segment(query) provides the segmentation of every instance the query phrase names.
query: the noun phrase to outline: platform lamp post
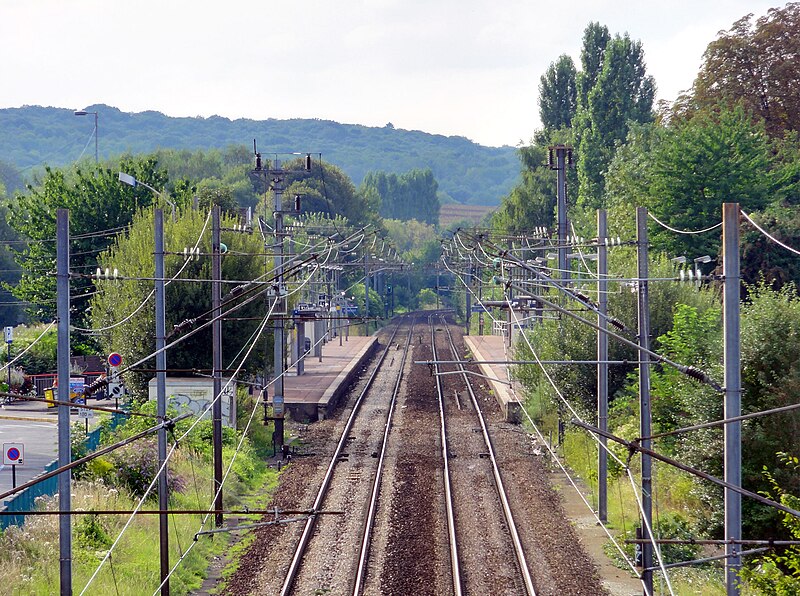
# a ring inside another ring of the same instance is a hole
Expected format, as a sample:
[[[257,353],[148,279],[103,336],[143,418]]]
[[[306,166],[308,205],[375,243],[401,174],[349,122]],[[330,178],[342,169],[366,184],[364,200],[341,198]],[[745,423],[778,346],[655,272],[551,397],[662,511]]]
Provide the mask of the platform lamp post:
[[[176,221],[176,205],[167,197],[166,192],[156,190],[155,188],[135,178],[135,177],[120,171],[118,175],[120,183],[121,182],[135,188],[136,186],[140,185],[145,187],[152,191],[156,196],[164,200],[171,208],[171,214],[173,222]]]
[[[95,148],[95,162],[99,164],[98,141],[98,135],[99,131],[98,126],[98,111],[91,112],[80,110],[74,112],[74,116],[86,116],[90,114],[94,114],[94,126]]]

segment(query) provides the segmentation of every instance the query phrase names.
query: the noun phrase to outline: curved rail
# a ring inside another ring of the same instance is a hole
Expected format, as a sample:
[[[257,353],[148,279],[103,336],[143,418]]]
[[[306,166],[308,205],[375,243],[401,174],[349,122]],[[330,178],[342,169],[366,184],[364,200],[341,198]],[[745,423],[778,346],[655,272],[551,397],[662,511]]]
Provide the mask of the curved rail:
[[[481,427],[483,436],[488,452],[496,487],[507,527],[510,533],[517,562],[526,589],[529,596],[535,596],[535,590],[522,545],[513,516],[497,462],[493,445],[485,420],[463,364],[459,363],[457,368],[461,372]],[[454,360],[461,360],[454,343],[448,326],[442,316],[443,325],[447,333],[448,340]]]
[[[378,498],[381,486],[383,467],[388,439],[393,420],[393,415],[408,353],[412,336],[414,324],[413,319],[407,337],[406,346],[400,364],[400,371],[397,377],[393,390],[382,440],[377,468],[373,483],[370,502],[364,527],[357,571],[352,592],[353,596],[358,596],[361,592],[366,576],[367,564],[372,530],[377,509]]]
[[[312,507],[312,511],[320,510],[330,485],[336,465],[347,441],[353,425],[364,399],[372,385],[385,359],[391,345],[404,319],[401,319],[396,326],[377,364],[369,378],[363,390],[357,399],[349,416],[328,467]],[[280,592],[281,596],[286,596],[290,594],[316,523],[316,515],[311,515],[306,522],[299,542],[296,548],[285,579]],[[409,342],[405,345],[407,352]]]
[[[435,364],[436,374],[435,375],[440,416],[440,430],[443,464],[443,472],[446,512],[448,528],[448,538],[450,554],[453,589],[455,596],[462,596],[462,584],[456,532],[452,490],[449,463],[449,454],[448,441],[446,432],[443,390],[441,383],[441,378],[438,372],[439,365]],[[431,316],[429,320],[431,335],[432,356],[434,361],[438,361],[435,344],[435,330]]]

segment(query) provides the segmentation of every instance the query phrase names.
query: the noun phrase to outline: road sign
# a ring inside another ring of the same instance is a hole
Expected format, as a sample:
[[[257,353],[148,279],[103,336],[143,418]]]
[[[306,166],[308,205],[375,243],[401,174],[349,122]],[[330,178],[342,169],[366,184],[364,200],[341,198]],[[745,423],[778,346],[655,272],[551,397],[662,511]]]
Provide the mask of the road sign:
[[[10,326],[6,326],[4,329],[5,341],[7,343],[12,343],[13,339],[13,330],[14,328]]]
[[[122,363],[122,356],[118,353],[114,352],[108,355],[107,361],[109,365],[113,367],[119,367]]]
[[[78,417],[84,419],[88,419],[93,418],[94,414],[93,410],[86,408],[79,408],[78,411]]]
[[[3,443],[3,465],[23,465],[24,453],[24,445],[21,443]]]

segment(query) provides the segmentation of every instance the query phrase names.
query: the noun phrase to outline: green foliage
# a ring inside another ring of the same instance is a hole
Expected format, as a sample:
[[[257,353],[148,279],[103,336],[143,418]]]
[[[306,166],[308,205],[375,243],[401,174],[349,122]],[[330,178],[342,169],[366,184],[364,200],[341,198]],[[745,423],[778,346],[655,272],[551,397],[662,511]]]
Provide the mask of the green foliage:
[[[540,119],[546,132],[570,127],[577,108],[577,75],[574,63],[568,55],[562,54],[556,61],[552,63],[541,77],[539,87],[539,107]]]
[[[156,439],[151,438],[143,439],[115,450],[108,455],[109,460],[113,465],[116,473],[108,479],[113,480],[115,486],[122,488],[135,497],[142,497],[153,482],[157,475],[159,468]],[[187,483],[186,479],[176,474],[168,466],[167,479],[168,492],[182,492],[186,487]],[[153,499],[157,498],[158,492],[151,489],[148,498]]]
[[[104,550],[112,545],[113,540],[109,535],[107,530],[98,518],[99,515],[82,515],[74,527],[73,533],[75,541],[75,545],[79,548],[93,550]]]
[[[106,105],[86,106],[86,110],[98,111],[101,133],[101,158],[127,151],[145,153],[158,150],[175,151],[175,156],[159,155],[172,180],[214,177],[229,185],[234,181],[223,172],[227,165],[240,172],[253,169],[252,146],[243,146],[251,139],[259,139],[259,149],[265,155],[322,149],[327,162],[336,164],[359,185],[368,171],[405,172],[415,169],[430,168],[444,193],[461,203],[494,205],[515,183],[518,173],[513,147],[485,147],[459,136],[448,137],[417,131],[346,124],[316,119],[266,120],[228,119],[217,115],[206,118],[172,118],[153,111],[131,114]],[[47,163],[58,166],[74,162],[79,156],[89,132],[83,119],[73,117],[72,110],[34,106],[0,109],[0,155],[20,169]],[[248,185],[234,186],[234,195],[241,206],[255,206],[255,198]],[[221,156],[197,156],[196,151],[221,151]],[[65,147],[54,154],[52,147]]]
[[[361,189],[361,193],[375,192],[380,202],[380,215],[385,218],[404,220],[415,220],[431,224],[437,224],[439,217],[439,200],[437,196],[438,185],[430,169],[421,170],[417,169],[400,175],[383,172],[370,172],[365,176]]]
[[[80,168],[67,171],[46,168],[44,179],[37,185],[28,187],[28,193],[18,195],[9,210],[9,223],[19,234],[32,241],[22,247],[15,249],[16,260],[23,269],[21,279],[13,291],[15,296],[31,303],[28,309],[33,315],[48,320],[54,319],[56,280],[50,273],[55,270],[56,248],[56,217],[58,208],[70,209],[70,266],[72,271],[91,272],[97,265],[97,255],[113,242],[114,233],[97,233],[106,230],[115,231],[130,224],[137,209],[152,204],[153,194],[144,187],[134,188],[121,184],[118,179],[118,171],[124,171],[156,188],[163,188],[166,182],[165,174],[156,170],[156,160],[146,158],[123,158],[119,164],[119,170],[96,166],[86,171]],[[87,313],[86,302],[81,302],[80,297],[91,295],[93,284],[89,278],[71,279],[74,311],[73,321],[79,325],[85,324]]]
[[[107,327],[124,320],[123,324],[114,326],[99,338],[105,352],[117,351],[132,363],[154,352],[154,302],[152,297],[154,268],[154,214],[148,210],[137,213],[127,233],[119,236],[111,247],[99,256],[100,267],[118,268],[121,275],[134,279],[122,282],[104,281],[98,283],[98,292],[91,300],[92,321],[96,327]],[[201,254],[211,254],[211,236],[206,213],[181,208],[176,222],[168,216],[164,218],[165,247],[167,253],[164,266],[166,277],[174,277],[180,269],[182,279],[209,280],[211,275],[210,257],[204,256],[197,260],[185,261],[182,255],[184,248],[194,246],[198,241]],[[222,259],[222,279],[246,282],[264,274],[263,240],[255,235],[223,231],[221,238],[230,250]],[[201,282],[176,282],[169,283],[166,289],[167,330],[188,319],[199,318],[193,329],[206,321],[211,308],[210,284]],[[211,327],[206,327],[170,349],[168,356],[169,367],[178,369],[211,368]],[[258,320],[236,320],[223,323],[223,354],[236,355],[257,327]],[[140,398],[146,393],[147,376],[141,373],[126,373],[126,382]],[[236,318],[263,316],[263,299],[256,299],[236,311]],[[263,367],[263,341],[245,364],[245,369]],[[223,214],[221,228],[230,229],[238,220]],[[224,293],[233,287],[226,283]]]
[[[48,325],[40,324],[29,326],[19,326],[14,329],[14,340],[12,344],[13,351],[18,354],[26,350],[28,351],[17,361],[17,366],[23,369],[27,375],[53,373],[56,369],[57,347],[57,330],[54,326],[44,333]]]
[[[588,208],[596,208],[604,205],[605,181],[604,175],[613,157],[617,144],[625,140],[631,122],[643,123],[652,120],[652,107],[655,91],[655,84],[652,77],[647,76],[641,42],[631,40],[627,34],[610,39],[602,52],[602,67],[593,86],[589,89],[584,103],[579,103],[579,116],[577,120],[578,154],[579,201]]]
[[[794,546],[779,548],[775,551],[759,557],[743,571],[743,576],[747,583],[761,593],[783,596],[791,596],[800,593],[800,547]],[[763,473],[770,486],[766,494],[786,506],[796,509],[800,508],[800,498],[786,491],[765,466]],[[782,452],[778,454],[784,469],[795,475],[800,471],[800,458]],[[800,520],[789,514],[783,513],[783,524],[794,540],[800,540]]]

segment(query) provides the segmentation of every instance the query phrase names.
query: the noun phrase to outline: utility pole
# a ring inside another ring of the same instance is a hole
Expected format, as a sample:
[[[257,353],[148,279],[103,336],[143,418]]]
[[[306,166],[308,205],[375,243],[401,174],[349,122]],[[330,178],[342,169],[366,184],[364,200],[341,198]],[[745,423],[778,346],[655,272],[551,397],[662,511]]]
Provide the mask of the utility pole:
[[[561,144],[549,147],[549,168],[557,170],[557,226],[558,266],[561,280],[566,280],[570,279],[567,254],[568,254],[567,239],[568,231],[566,192],[566,168],[572,165],[572,148]]]
[[[222,344],[221,297],[221,270],[220,207],[215,205],[212,209],[212,352],[213,385],[212,429],[214,480],[213,487],[215,496],[214,507],[217,511],[221,511],[223,507],[222,486],[223,470],[222,459],[222,398],[221,394]],[[215,527],[221,527],[223,523],[223,513],[215,513]]]
[[[166,362],[165,341],[166,332],[165,315],[164,246],[163,211],[157,207],[154,211],[155,271],[155,325],[157,414],[159,422],[164,422],[166,418]],[[158,481],[159,525],[161,596],[169,596],[169,574],[170,570],[168,540],[168,495],[166,458],[167,452],[167,430],[163,427],[158,431],[157,438],[158,462],[160,470]]]
[[[471,293],[472,267],[471,260],[467,269],[465,289],[465,335],[470,335],[471,313]]]
[[[284,317],[287,312],[284,288],[283,266],[284,248],[284,233],[282,205],[283,188],[285,173],[277,156],[272,167],[269,172],[274,196],[274,224],[275,242],[277,250],[274,256],[274,264],[277,289],[275,298],[276,302],[275,310],[278,316],[275,320],[274,327],[274,383],[273,410],[275,426],[274,436],[277,445],[282,451],[284,442],[284,387],[285,357],[284,352],[286,344],[285,337]]]
[[[637,241],[638,310],[639,345],[642,349],[639,354],[640,437],[643,437],[641,444],[645,449],[651,449],[651,423],[649,345],[650,325],[648,275],[648,252],[647,209],[639,206],[636,211]],[[643,513],[642,538],[647,538],[647,528],[652,528],[652,461],[649,455],[642,453],[641,457],[642,479],[642,509]],[[642,579],[646,594],[653,594],[653,544],[648,540],[642,543]]]
[[[365,251],[364,258],[364,274],[365,272],[364,280],[365,302],[365,311],[364,316],[366,334],[364,335],[369,336],[370,332],[369,317],[369,291],[370,287],[369,278],[368,251]]]
[[[59,391],[59,400],[63,403],[58,406],[58,463],[61,468],[71,463],[70,422],[69,406],[62,404],[70,401],[70,301],[69,290],[70,286],[69,255],[69,211],[65,209],[57,209],[57,376]],[[59,509],[63,512],[59,517],[60,596],[72,596],[72,562],[71,515],[71,470],[66,470],[58,475]]]
[[[723,212],[724,328],[724,366],[725,390],[724,419],[731,419],[741,415],[740,309],[740,254],[739,203],[723,203]],[[737,596],[740,592],[738,575],[741,570],[740,546],[730,541],[741,539],[742,529],[741,496],[738,492],[725,488],[724,505],[726,552],[726,590],[728,596]],[[741,487],[741,421],[725,424],[724,439],[724,480],[734,486]]]
[[[607,259],[607,213],[605,209],[598,209],[597,214],[598,265],[598,313],[597,356],[598,360],[597,377],[598,427],[603,431],[607,431],[608,415],[608,355],[607,312],[608,308],[607,281],[608,266]],[[598,453],[598,516],[602,522],[607,522],[607,453],[605,449],[608,440],[601,434],[598,438],[600,442]]]

